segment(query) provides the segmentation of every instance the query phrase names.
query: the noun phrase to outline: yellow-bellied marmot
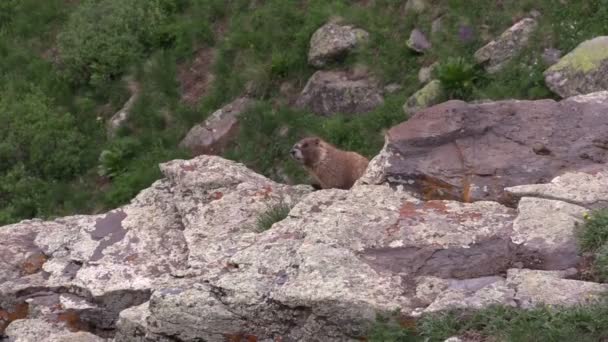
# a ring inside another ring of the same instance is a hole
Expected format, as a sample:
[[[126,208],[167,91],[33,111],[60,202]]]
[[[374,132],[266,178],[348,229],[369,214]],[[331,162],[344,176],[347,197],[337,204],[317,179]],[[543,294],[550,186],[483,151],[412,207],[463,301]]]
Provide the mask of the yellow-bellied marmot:
[[[349,151],[343,151],[319,138],[313,137],[309,137],[301,140],[293,146],[290,152],[293,159],[302,164],[323,189],[335,188],[344,189],[350,189],[354,184],[364,173],[369,163],[368,159],[355,152]]]

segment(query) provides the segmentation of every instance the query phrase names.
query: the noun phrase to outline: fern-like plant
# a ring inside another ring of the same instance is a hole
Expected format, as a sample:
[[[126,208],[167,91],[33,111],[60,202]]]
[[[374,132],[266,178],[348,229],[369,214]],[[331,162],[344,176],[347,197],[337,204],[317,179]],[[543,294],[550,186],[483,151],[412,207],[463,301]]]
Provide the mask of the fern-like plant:
[[[474,64],[460,57],[458,58],[450,58],[446,63],[441,63],[437,69],[437,75],[447,96],[451,99],[461,99],[466,100],[470,98],[475,88],[475,83],[480,79],[480,73]]]

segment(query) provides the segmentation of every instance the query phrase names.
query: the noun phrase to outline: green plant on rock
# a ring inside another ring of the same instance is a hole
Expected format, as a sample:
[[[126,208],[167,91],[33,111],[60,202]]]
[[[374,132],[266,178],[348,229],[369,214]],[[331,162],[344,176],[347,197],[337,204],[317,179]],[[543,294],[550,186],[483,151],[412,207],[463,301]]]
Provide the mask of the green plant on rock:
[[[451,99],[459,99],[468,100],[471,96],[475,88],[475,83],[480,79],[480,73],[474,64],[462,58],[449,58],[447,62],[441,63],[437,69],[437,75],[447,96]]]
[[[579,236],[580,243],[582,251],[593,252],[597,250],[608,242],[608,209],[601,209],[603,210],[598,210],[585,215],[584,225]]]
[[[600,281],[608,281],[608,209],[601,209],[585,215],[583,228],[579,235],[579,240],[582,251],[593,253],[595,257],[595,261],[593,265],[593,271]]]
[[[98,174],[104,177],[113,178],[125,172],[129,159],[133,157],[137,148],[139,147],[138,141],[133,138],[126,137],[115,141],[109,148],[102,151],[99,157]]]
[[[256,227],[257,231],[262,232],[267,230],[271,228],[274,223],[284,220],[288,215],[291,209],[289,205],[282,201],[278,203],[273,205],[269,205],[266,210],[259,215],[256,220]]]

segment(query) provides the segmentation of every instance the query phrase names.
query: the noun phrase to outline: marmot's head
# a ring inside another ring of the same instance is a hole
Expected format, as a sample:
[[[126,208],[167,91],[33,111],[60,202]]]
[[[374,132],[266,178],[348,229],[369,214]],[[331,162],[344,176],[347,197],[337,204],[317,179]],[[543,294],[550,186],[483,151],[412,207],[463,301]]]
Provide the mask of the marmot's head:
[[[307,166],[311,166],[317,163],[320,157],[320,150],[319,148],[322,143],[321,139],[314,137],[308,137],[301,140],[293,146],[290,152],[292,158],[298,162],[302,164]]]

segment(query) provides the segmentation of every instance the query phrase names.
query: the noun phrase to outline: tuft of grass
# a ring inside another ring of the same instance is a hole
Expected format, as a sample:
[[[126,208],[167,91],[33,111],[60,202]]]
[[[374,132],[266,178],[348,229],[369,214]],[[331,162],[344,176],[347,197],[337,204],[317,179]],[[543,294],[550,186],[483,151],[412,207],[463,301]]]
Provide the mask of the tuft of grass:
[[[259,215],[256,221],[256,229],[259,233],[267,230],[271,228],[274,223],[284,220],[288,215],[291,209],[289,205],[281,201],[277,204],[271,205],[263,212]]]
[[[463,336],[471,335],[480,337],[484,340],[529,342],[538,341],[600,341],[608,337],[608,305],[605,301],[594,305],[585,307],[559,308],[540,307],[529,310],[523,310],[510,307],[496,306],[473,312],[467,311],[453,311],[423,316],[417,323],[415,329],[405,328],[397,324],[390,324],[380,319],[376,321],[369,336],[369,342],[402,341],[442,341],[453,336]]]
[[[438,77],[445,92],[450,99],[456,99],[469,100],[476,86],[475,84],[480,78],[480,71],[473,63],[468,61],[463,58],[450,58],[444,63],[440,64],[437,70]]]
[[[582,229],[579,235],[579,241],[582,250],[586,252],[595,252],[603,246],[608,243],[608,209],[601,209],[593,212],[585,216],[585,221]]]

